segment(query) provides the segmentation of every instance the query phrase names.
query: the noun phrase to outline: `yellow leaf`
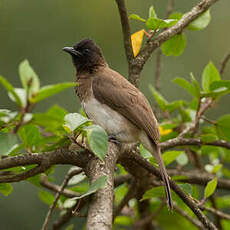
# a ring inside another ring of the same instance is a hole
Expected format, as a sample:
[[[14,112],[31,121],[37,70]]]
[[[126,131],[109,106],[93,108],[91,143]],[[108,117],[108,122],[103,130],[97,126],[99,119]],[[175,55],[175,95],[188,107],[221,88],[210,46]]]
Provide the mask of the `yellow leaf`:
[[[143,38],[143,37],[145,30],[143,29],[141,30],[136,32],[131,35],[131,39],[133,52],[135,58],[137,56],[140,50],[142,44]]]
[[[172,132],[172,129],[164,129],[160,126],[159,125],[159,129],[161,136],[166,135]]]

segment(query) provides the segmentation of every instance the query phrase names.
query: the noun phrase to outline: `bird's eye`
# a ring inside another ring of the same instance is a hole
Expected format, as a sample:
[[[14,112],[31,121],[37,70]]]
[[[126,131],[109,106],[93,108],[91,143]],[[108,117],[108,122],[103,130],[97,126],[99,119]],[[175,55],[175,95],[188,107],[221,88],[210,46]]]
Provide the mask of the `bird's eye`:
[[[88,49],[84,49],[84,53],[89,53],[91,51]]]

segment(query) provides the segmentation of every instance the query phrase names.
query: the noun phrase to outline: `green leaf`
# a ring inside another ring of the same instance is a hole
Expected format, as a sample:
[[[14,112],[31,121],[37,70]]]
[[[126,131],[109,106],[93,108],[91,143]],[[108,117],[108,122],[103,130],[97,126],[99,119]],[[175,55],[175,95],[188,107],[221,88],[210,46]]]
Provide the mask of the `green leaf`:
[[[139,149],[142,156],[143,157],[146,159],[150,158],[151,156],[152,158],[152,155],[149,151],[144,148],[142,144],[140,144]]]
[[[215,178],[208,182],[207,186],[205,188],[205,192],[204,197],[207,198],[209,197],[214,193],[217,186],[217,177],[215,177]]]
[[[217,140],[219,138],[214,134],[203,134],[199,137],[201,137],[201,141],[207,143],[209,143]]]
[[[78,174],[71,178],[69,182],[68,181],[68,186],[76,185],[77,184],[83,181],[86,177],[86,176],[83,171],[82,173]]]
[[[14,134],[10,134],[2,132],[0,132],[0,147],[1,145],[0,151],[0,155],[8,155],[11,151],[12,150],[15,148],[18,143],[17,136]]]
[[[144,22],[147,21],[139,16],[140,15],[135,14],[131,14],[129,17],[129,19],[132,19]]]
[[[182,54],[186,46],[186,39],[187,41],[185,34],[181,33],[183,34],[177,34],[175,35],[170,39],[164,42],[161,47],[163,54],[167,56],[178,56]]]
[[[165,166],[169,165],[171,163],[176,160],[178,156],[179,156],[183,153],[185,152],[182,151],[168,151],[163,154],[162,155],[162,156]]]
[[[176,160],[178,163],[179,164],[183,166],[187,164],[188,162],[188,158],[186,154],[184,153],[180,154],[176,159]]]
[[[230,89],[230,80],[221,80],[217,81],[213,81],[210,86],[211,91],[212,90],[215,90],[221,88],[223,88]]]
[[[210,61],[208,65],[206,65],[206,67],[204,69],[202,76],[202,86],[205,92],[210,92],[211,90],[211,88],[210,87],[213,82],[221,80],[220,76],[218,71],[212,62]]]
[[[38,142],[42,139],[41,138],[40,132],[38,127],[34,125],[29,124],[21,127],[18,132],[18,135],[23,142],[26,148],[30,148],[34,146],[37,146]]]
[[[15,93],[16,93],[19,98],[21,102],[21,107],[26,107],[27,101],[26,90],[22,88],[14,88]],[[8,95],[9,97],[12,101],[16,102],[15,99],[15,98],[11,92],[8,92]]]
[[[165,22],[161,19],[157,18],[148,18],[146,22],[146,27],[150,30],[155,30],[159,29],[160,25]]]
[[[82,198],[86,196],[88,196],[94,193],[100,189],[101,188],[105,187],[105,186],[107,182],[107,176],[104,175],[104,176],[99,177],[96,181],[91,184],[88,190],[89,191],[87,191],[78,197],[72,198],[72,200],[77,200]]]
[[[213,172],[214,174],[218,172],[222,169],[223,165],[222,164],[218,164],[214,166],[212,170],[212,174]]]
[[[151,6],[149,9],[149,18],[157,18],[157,15],[155,11],[154,6]]]
[[[227,140],[230,141],[230,115],[226,115],[222,116],[219,120],[218,118],[216,129],[217,127],[217,132],[219,137]]]
[[[2,195],[8,196],[13,190],[13,186],[11,184],[7,183],[0,183],[0,193],[4,194]]]
[[[11,93],[12,97],[13,97],[15,102],[20,106],[22,106],[22,103],[19,97],[15,91],[13,86],[2,76],[0,76],[0,82],[5,89],[10,93]]]
[[[67,198],[63,204],[63,206],[66,210],[67,208],[71,208],[76,204],[76,200],[68,199]]]
[[[149,87],[156,101],[160,108],[160,109],[164,111],[166,108],[166,106],[168,103],[166,99],[152,86],[150,85]]]
[[[151,189],[146,191],[143,196],[141,200],[142,201],[148,199],[154,198],[165,197],[164,187],[162,186],[158,186],[160,187],[155,187]]]
[[[70,224],[72,225],[68,225],[65,229],[66,230],[73,230],[74,228],[74,224]]]
[[[191,82],[192,82],[195,89],[195,91],[197,98],[200,98],[201,90],[199,83],[198,83],[193,74],[194,73],[190,73],[191,77]]]
[[[180,183],[178,184],[181,189],[190,195],[192,194],[192,185],[191,185],[187,183]]]
[[[210,22],[211,18],[210,11],[208,10],[202,14],[195,20],[191,23],[189,24],[188,29],[191,30],[201,30],[207,27]]]
[[[30,97],[30,101],[33,103],[36,103],[47,98],[48,97],[52,96],[59,93],[60,92],[68,88],[72,87],[77,86],[77,83],[71,82],[64,82],[62,83],[55,84],[53,85],[49,85],[42,87],[38,93],[31,98]]]
[[[28,93],[29,98],[30,98],[34,95],[35,95],[39,92],[40,86],[40,82],[38,77],[31,66],[30,65],[28,61],[29,60],[25,60],[21,62],[19,66],[19,73],[21,81],[22,84],[25,90],[29,92]]]
[[[51,205],[52,205],[55,199],[54,195],[46,191],[40,190],[38,191],[38,195],[41,201],[42,201],[46,204],[50,206]]]
[[[128,188],[126,184],[123,184],[115,188],[115,191],[114,204],[117,205],[119,204],[126,194],[128,190]]]
[[[148,20],[146,22],[146,27],[150,30],[154,30],[161,29],[173,26],[175,23],[176,25],[177,20],[173,19],[167,19],[163,20],[158,18],[148,18]]]
[[[60,136],[61,135],[65,134],[65,132],[63,128],[64,120],[64,118],[67,113],[64,109],[56,105],[54,105],[45,113],[34,113],[32,123],[45,128],[45,131],[47,131],[51,132]]]
[[[195,87],[193,85],[183,78],[180,78],[178,77],[174,79],[173,82],[178,85],[182,87],[183,88],[193,96],[196,97],[197,95]]]
[[[169,19],[175,19],[180,20],[182,18],[183,14],[179,12],[175,12],[171,14],[170,13]]]
[[[131,226],[133,222],[132,218],[128,216],[117,216],[114,221],[115,226],[116,225],[127,226]]]
[[[63,126],[64,126],[65,130],[70,132],[75,130],[81,126],[82,126],[90,122],[90,120],[85,117],[84,117],[78,113],[70,113],[68,114],[64,117],[65,123]]]
[[[107,152],[108,146],[108,138],[107,134],[103,128],[97,125],[92,125],[85,128],[85,129],[87,133],[87,138],[89,145],[91,149],[97,157],[103,161],[104,161],[104,158]]]

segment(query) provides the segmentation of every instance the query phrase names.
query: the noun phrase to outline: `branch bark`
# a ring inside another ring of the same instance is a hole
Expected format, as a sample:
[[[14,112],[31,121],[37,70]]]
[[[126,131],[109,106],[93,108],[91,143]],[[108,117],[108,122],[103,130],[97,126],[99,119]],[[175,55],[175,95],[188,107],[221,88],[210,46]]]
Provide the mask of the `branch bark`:
[[[106,186],[98,191],[92,195],[91,201],[89,205],[87,221],[87,230],[108,230],[112,229],[113,209],[113,200],[114,178],[114,172],[116,164],[120,151],[118,147],[114,144],[110,143],[108,152],[106,155],[104,162],[103,162],[97,158],[91,159],[88,163],[87,167],[85,169],[86,174],[89,178],[91,183],[103,175],[107,175],[107,182]]]

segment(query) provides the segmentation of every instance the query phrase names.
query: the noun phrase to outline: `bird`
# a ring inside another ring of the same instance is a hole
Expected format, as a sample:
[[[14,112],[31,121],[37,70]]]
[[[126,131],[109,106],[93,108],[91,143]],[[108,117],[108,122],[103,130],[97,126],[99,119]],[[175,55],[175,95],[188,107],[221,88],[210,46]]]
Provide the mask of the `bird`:
[[[173,205],[168,175],[161,155],[160,142],[160,135],[157,120],[148,101],[142,92],[138,89],[119,73],[109,67],[104,57],[101,48],[92,40],[87,38],[77,42],[73,47],[64,47],[63,50],[64,51],[71,55],[73,64],[76,71],[76,80],[79,84],[76,88],[76,93],[80,100],[82,107],[88,118],[92,120],[95,124],[100,125],[107,133],[110,139],[116,140],[120,143],[140,143],[154,156],[158,163],[162,179],[164,183],[168,206],[172,210]]]

